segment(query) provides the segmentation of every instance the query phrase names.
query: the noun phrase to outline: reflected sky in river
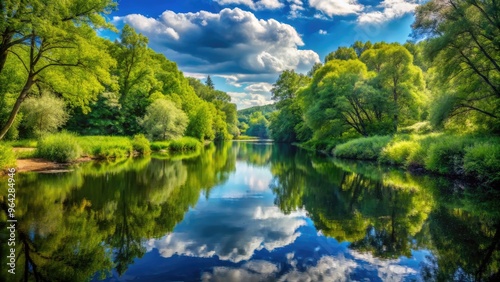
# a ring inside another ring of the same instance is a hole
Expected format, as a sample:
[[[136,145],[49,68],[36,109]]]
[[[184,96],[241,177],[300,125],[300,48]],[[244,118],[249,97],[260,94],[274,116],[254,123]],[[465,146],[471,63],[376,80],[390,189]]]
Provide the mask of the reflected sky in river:
[[[417,176],[375,164],[339,161],[319,156],[288,146],[247,142],[234,142],[216,146],[210,145],[197,156],[177,157],[173,159],[131,159],[105,163],[89,163],[80,165],[71,173],[50,175],[31,173],[20,175],[17,184],[24,189],[18,191],[18,274],[13,281],[57,278],[64,281],[131,281],[367,281],[485,280],[498,278],[500,230],[496,193],[464,192],[465,183],[428,176]]]

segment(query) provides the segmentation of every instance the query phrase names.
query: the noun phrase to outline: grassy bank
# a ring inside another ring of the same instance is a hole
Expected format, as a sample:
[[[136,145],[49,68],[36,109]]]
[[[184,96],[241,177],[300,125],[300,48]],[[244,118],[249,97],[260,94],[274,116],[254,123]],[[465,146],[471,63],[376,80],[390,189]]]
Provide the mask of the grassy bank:
[[[128,137],[104,136],[77,136],[70,133],[63,132],[46,136],[38,140],[24,140],[12,142],[4,142],[0,143],[0,170],[16,165],[16,159],[29,158],[41,158],[52,161],[59,162],[73,162],[80,158],[85,157],[103,160],[125,158],[130,156],[145,155],[150,155],[152,151],[158,152],[171,153],[198,152],[202,146],[201,142],[197,139],[186,137],[176,140],[156,142],[151,143],[142,135],[137,135],[132,138]],[[14,152],[12,147],[35,148],[37,150]]]
[[[437,174],[468,177],[489,185],[498,185],[500,181],[500,137],[488,137],[452,135],[437,133],[423,135],[409,134],[390,136],[378,136],[355,139],[335,147],[332,151],[333,155],[340,158],[367,160],[377,161],[381,163],[396,165],[409,169],[420,168]]]

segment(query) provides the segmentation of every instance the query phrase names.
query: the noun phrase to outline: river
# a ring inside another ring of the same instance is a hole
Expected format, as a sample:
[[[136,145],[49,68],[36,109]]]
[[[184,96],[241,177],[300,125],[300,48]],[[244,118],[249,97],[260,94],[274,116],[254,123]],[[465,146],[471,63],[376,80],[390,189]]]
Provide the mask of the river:
[[[5,212],[1,216],[2,276],[13,281],[29,280],[66,281],[400,281],[475,281],[499,279],[500,262],[500,217],[498,192],[493,189],[472,186],[456,180],[426,175],[415,176],[400,170],[371,163],[341,161],[321,156],[287,145],[250,141],[209,145],[197,156],[158,157],[129,159],[112,162],[93,162],[76,165],[71,172],[51,174],[25,173],[16,175],[16,256],[16,275],[6,273],[7,236]],[[0,193],[3,207],[7,198]]]

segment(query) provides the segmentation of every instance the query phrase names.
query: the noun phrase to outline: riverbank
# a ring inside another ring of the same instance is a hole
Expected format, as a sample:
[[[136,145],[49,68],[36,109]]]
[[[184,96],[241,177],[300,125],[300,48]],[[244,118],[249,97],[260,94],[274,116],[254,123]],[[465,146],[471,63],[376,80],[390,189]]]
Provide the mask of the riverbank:
[[[495,136],[455,135],[441,133],[421,134],[399,134],[392,136],[377,136],[354,139],[337,145],[332,148],[316,150],[338,158],[374,161],[383,164],[398,166],[410,171],[417,171],[455,177],[467,178],[488,186],[494,187],[500,185],[500,138]],[[302,148],[312,149],[306,145],[301,144]]]
[[[128,137],[104,136],[77,136],[67,133],[59,133],[44,137],[40,140],[23,140],[12,142],[4,142],[0,143],[0,172],[8,168],[14,167],[19,171],[52,171],[67,170],[71,164],[93,160],[111,160],[138,156],[149,155],[153,152],[164,157],[176,154],[188,153],[192,155],[194,153],[199,152],[203,144],[195,138],[185,137],[176,140],[151,142],[142,135],[137,135],[132,138]]]

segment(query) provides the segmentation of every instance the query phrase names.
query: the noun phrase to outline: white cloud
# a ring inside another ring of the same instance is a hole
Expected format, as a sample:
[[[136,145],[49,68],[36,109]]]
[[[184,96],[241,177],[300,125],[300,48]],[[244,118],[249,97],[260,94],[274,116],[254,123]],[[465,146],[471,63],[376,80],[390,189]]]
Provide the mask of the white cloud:
[[[363,9],[363,5],[358,4],[356,0],[309,0],[309,5],[314,8],[331,17],[335,15],[343,16],[352,14],[356,14],[360,13]]]
[[[254,10],[273,10],[281,8],[285,5],[284,4],[277,0],[261,0],[257,1],[247,0],[215,0],[218,4],[223,5],[244,5]]]
[[[358,23],[362,25],[368,24],[372,24],[379,25],[394,19],[399,18],[408,13],[412,13],[418,5],[418,0],[384,0],[376,7],[382,10],[375,10],[367,12],[362,13],[358,18]]]
[[[274,102],[271,98],[270,94],[266,95],[264,94],[260,94],[240,92],[227,92],[231,97],[232,102],[237,104],[238,109],[243,109],[255,106],[260,106],[264,105],[271,104]]]
[[[258,92],[260,92],[269,93],[273,87],[274,86],[270,83],[263,82],[259,83],[256,83],[248,85],[250,86],[245,87],[245,91],[246,90],[253,93]]]
[[[320,29],[318,33],[321,35],[326,35],[328,32],[324,30]]]
[[[113,18],[116,23],[128,23],[141,33],[149,37],[151,47],[169,55],[169,59],[176,61],[184,72],[225,76],[230,78],[234,84],[240,84],[246,81],[263,82],[275,81],[279,73],[287,69],[294,69],[300,72],[307,72],[313,64],[320,61],[318,54],[311,50],[302,50],[298,48],[305,44],[295,29],[291,26],[272,19],[267,20],[257,19],[253,13],[236,8],[232,9],[226,8],[217,13],[202,11],[194,13],[176,13],[172,11],[166,11],[158,18],[150,18],[136,14]],[[272,6],[274,1],[258,1],[263,5]],[[236,1],[249,2],[244,0]]]
[[[287,0],[289,4],[290,13],[289,17],[292,18],[297,18],[302,17],[301,11],[304,11],[305,9],[303,6],[303,2],[300,0]]]
[[[269,251],[292,244],[301,233],[297,231],[299,227],[306,225],[304,212],[298,212],[288,215],[284,214],[275,206],[244,208],[231,206],[231,202],[239,199],[224,197],[220,197],[222,204],[216,207],[210,206],[198,206],[196,213],[185,215],[188,217],[185,221],[188,226],[186,230],[190,232],[175,232],[158,239],[150,239],[146,244],[147,250],[157,248],[161,256],[168,258],[176,254],[186,256],[206,258],[216,256],[220,259],[236,263],[250,259],[256,251],[264,249]],[[232,205],[239,205],[237,202]],[[227,232],[228,228],[232,232]]]

